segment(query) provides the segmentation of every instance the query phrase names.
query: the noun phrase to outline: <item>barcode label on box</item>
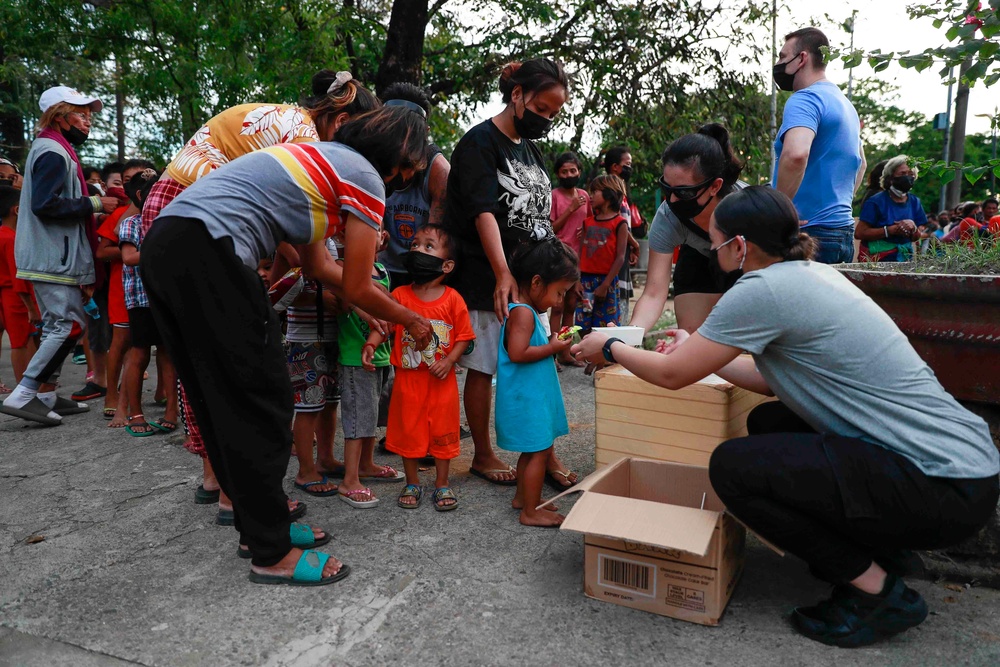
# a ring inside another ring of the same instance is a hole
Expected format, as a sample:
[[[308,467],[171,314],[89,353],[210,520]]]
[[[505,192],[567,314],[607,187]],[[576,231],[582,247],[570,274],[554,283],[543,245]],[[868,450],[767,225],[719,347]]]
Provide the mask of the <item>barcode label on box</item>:
[[[654,565],[620,558],[611,558],[604,554],[599,554],[598,563],[598,583],[602,586],[652,598],[656,598],[656,571]]]

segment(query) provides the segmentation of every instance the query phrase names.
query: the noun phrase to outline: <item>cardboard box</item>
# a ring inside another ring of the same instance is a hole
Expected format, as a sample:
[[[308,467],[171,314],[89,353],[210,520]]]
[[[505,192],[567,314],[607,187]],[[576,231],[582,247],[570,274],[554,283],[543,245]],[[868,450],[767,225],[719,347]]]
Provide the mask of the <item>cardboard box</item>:
[[[708,465],[711,452],[724,440],[746,435],[746,418],[749,411],[770,398],[735,386],[714,375],[680,390],[670,390],[642,381],[619,364],[596,372],[596,440],[595,459],[598,468],[627,456],[704,466]]]
[[[746,529],[729,514],[710,486],[707,468],[626,457],[598,471],[555,498],[578,492],[582,493],[560,528],[585,534],[584,586],[587,597],[704,625],[717,625],[743,571]]]

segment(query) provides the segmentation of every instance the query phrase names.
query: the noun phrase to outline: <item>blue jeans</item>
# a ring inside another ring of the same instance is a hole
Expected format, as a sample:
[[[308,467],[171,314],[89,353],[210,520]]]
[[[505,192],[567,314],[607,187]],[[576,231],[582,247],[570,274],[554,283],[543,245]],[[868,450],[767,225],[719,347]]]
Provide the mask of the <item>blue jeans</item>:
[[[854,255],[854,231],[853,226],[839,228],[807,227],[802,230],[815,240],[817,245],[813,260],[826,264],[849,263],[853,261]]]

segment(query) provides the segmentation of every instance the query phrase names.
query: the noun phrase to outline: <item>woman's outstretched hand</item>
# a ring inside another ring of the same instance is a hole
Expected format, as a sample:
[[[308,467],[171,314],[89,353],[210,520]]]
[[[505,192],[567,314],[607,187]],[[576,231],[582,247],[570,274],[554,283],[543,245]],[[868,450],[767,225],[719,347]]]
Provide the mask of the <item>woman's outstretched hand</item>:
[[[691,336],[686,330],[680,329],[669,329],[664,332],[667,338],[658,340],[655,345],[655,351],[665,355],[672,353],[686,340]]]

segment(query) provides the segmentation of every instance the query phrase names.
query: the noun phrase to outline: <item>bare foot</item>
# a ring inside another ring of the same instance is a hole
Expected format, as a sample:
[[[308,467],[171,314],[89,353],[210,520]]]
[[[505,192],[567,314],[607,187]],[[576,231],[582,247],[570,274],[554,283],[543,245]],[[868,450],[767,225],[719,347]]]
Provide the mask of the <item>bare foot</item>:
[[[121,410],[117,410],[112,420],[108,423],[107,428],[123,428],[127,422],[126,417]]]
[[[530,515],[527,509],[522,509],[519,519],[521,525],[541,527],[553,527],[558,526],[564,521],[565,517],[561,514],[543,509],[534,511]]]
[[[518,510],[524,510],[524,505],[523,500],[516,497],[512,501],[511,505],[513,509]],[[554,512],[558,511],[558,507],[552,503],[548,503],[542,508],[549,511]]]
[[[304,550],[293,547],[290,551],[283,559],[273,566],[267,567],[262,567],[251,565],[251,570],[259,574],[271,575],[289,577],[293,576],[295,569]],[[331,556],[324,567],[322,574],[323,578],[331,577],[337,574],[344,565],[337,559]]]

